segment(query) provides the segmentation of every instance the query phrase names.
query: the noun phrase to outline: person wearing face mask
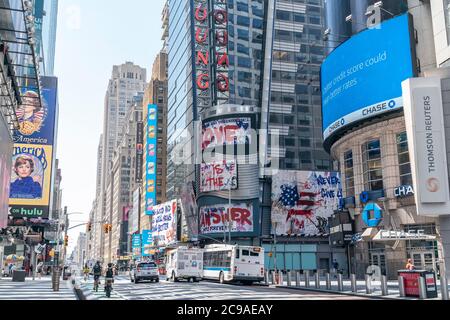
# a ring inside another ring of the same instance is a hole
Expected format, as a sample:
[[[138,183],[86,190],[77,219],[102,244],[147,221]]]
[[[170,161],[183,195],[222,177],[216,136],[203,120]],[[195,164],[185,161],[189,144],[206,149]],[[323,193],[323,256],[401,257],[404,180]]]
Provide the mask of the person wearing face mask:
[[[14,171],[19,178],[11,184],[10,193],[10,198],[15,199],[37,199],[42,198],[42,188],[39,182],[35,181],[31,175],[34,171],[34,164],[33,160],[29,157],[25,156],[21,156],[16,159],[14,166]]]

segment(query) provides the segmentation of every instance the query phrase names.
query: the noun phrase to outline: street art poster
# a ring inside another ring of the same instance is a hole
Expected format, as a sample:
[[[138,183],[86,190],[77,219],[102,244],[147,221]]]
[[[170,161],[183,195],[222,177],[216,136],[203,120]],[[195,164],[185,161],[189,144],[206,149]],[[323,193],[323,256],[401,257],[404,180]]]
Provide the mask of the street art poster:
[[[171,245],[177,242],[177,221],[178,207],[177,200],[173,200],[163,204],[152,207],[154,212],[152,219],[152,226],[153,242],[155,247],[163,248]]]
[[[339,173],[329,172],[284,171],[281,171],[272,178],[272,234],[283,235],[315,236],[328,233],[328,220],[338,208],[340,200],[342,199],[342,187]]]
[[[26,89],[22,98],[22,104],[18,106],[16,113],[19,124],[19,129],[14,132],[13,137],[14,143],[23,144],[54,145],[55,125],[57,110],[57,78],[51,77],[42,77],[41,80],[43,85],[42,92],[42,104],[39,103],[39,94],[32,88]]]
[[[252,130],[250,118],[233,118],[229,119],[222,119],[202,122],[202,150],[219,146],[234,145],[251,144],[252,136],[251,134]]]
[[[10,185],[10,214],[14,217],[41,218],[45,219],[49,217],[49,206],[51,187],[51,176],[52,156],[53,150],[52,146],[26,145],[15,144],[13,151]]]
[[[228,232],[230,225],[232,233],[243,233],[254,232],[253,205],[243,203],[241,204],[231,204],[231,208],[229,204],[207,206],[200,208],[200,230],[201,234],[211,234]],[[231,215],[231,222],[229,219],[229,215]]]
[[[145,194],[146,204],[146,215],[152,216],[154,213],[153,207],[156,205],[157,201],[156,183],[157,181],[157,141],[158,115],[157,105],[148,104],[147,121],[147,127],[146,144],[147,148],[146,153],[146,190]]]
[[[132,237],[132,247],[133,259],[137,259],[141,256],[142,252],[142,244],[141,246],[142,241],[141,234],[133,234]]]
[[[142,255],[143,257],[147,257],[151,256],[151,251],[153,248],[153,242],[152,231],[150,230],[143,230],[142,233]]]
[[[219,163],[208,164],[202,163],[201,166],[201,177],[200,192],[207,192],[229,190],[236,190],[238,187],[238,183],[237,168],[236,161],[224,161]]]
[[[186,222],[188,230],[188,238],[192,241],[198,241],[198,233],[199,221],[197,211],[198,206],[197,205],[193,181],[185,183],[182,187],[180,195],[181,197],[181,207],[184,217],[186,218]]]

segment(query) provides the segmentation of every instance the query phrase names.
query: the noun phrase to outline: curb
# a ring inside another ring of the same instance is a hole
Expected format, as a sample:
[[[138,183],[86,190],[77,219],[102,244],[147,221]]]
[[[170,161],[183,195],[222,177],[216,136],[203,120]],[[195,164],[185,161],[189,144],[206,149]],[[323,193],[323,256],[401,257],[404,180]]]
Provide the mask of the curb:
[[[398,298],[394,298],[385,296],[375,296],[371,295],[361,294],[345,291],[343,292],[330,290],[322,289],[311,288],[301,287],[278,286],[277,286],[274,287],[278,288],[296,290],[307,291],[318,292],[336,294],[351,296],[362,297],[377,300],[398,300]]]

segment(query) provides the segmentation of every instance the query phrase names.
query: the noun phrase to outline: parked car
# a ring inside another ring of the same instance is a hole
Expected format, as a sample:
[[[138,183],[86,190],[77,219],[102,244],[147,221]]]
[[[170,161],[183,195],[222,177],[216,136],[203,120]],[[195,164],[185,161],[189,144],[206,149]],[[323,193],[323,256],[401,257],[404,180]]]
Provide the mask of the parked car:
[[[138,283],[143,280],[148,280],[156,282],[159,282],[159,274],[158,267],[155,262],[141,262],[143,263],[138,263],[132,270],[130,273],[130,278],[131,282]]]

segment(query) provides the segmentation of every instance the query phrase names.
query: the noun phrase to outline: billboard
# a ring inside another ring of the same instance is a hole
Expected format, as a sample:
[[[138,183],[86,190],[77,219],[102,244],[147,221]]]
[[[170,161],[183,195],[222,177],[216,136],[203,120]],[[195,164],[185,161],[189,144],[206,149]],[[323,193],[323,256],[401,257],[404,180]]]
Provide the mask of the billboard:
[[[25,89],[22,101],[16,112],[20,128],[13,133],[14,147],[12,161],[9,202],[9,214],[15,218],[37,218],[48,219],[51,191],[51,182],[53,159],[53,145],[55,141],[57,108],[57,77],[41,77],[42,85],[42,107],[38,102],[39,95],[31,88]]]
[[[180,195],[181,197],[181,208],[184,216],[186,220],[188,232],[188,238],[192,241],[198,241],[198,230],[199,224],[197,207],[198,209],[194,188],[194,182],[187,182],[182,186]]]
[[[0,119],[0,228],[7,228],[8,216],[8,208],[10,188],[11,161],[11,154],[13,149],[13,145],[11,140],[9,131],[4,121]]]
[[[51,174],[53,147],[41,145],[27,145],[15,144],[13,151],[9,201],[10,207],[10,215],[16,218],[24,217],[31,218],[38,218],[49,219],[49,207],[51,187]]]
[[[405,122],[407,130],[409,148],[417,211],[419,216],[430,216],[434,217],[450,214],[450,205],[445,131],[444,124],[444,116],[441,83],[440,78],[417,78],[407,80],[403,84],[405,103]]]
[[[151,256],[150,250],[151,252],[153,245],[152,231],[150,230],[143,230],[142,235],[142,255],[143,257],[147,257]]]
[[[140,201],[140,189],[138,188],[133,194],[133,203],[132,216],[131,221],[130,232],[133,233],[137,232],[139,229]]]
[[[136,165],[135,163],[136,168],[135,181],[137,183],[142,183],[143,173],[143,166],[144,144],[144,136],[143,138],[144,131],[144,127],[143,122],[139,122],[137,123],[136,144]]]
[[[207,164],[203,163],[201,165],[200,193],[207,192],[229,190],[236,190],[238,187],[238,183],[237,166],[236,161],[224,161],[220,163]]]
[[[141,234],[133,234],[132,237],[132,247],[133,259],[139,259],[142,253],[141,251],[142,249],[141,240]]]
[[[227,204],[207,206],[200,208],[200,234],[214,234],[218,233],[229,232],[229,226],[231,225],[231,233],[243,233],[254,232],[253,205],[245,203],[233,204],[231,206]],[[231,215],[231,223],[229,221],[229,215]]]
[[[235,118],[211,120],[204,121],[202,125],[202,150],[219,146],[243,144],[250,144],[252,139],[252,133],[251,118],[247,117],[238,117],[240,118]]]
[[[409,13],[386,21],[374,28],[368,29],[354,36],[335,49],[324,61],[321,69],[322,107],[324,140],[340,129],[362,120],[377,116],[384,113],[403,108],[402,90],[401,85],[402,81],[414,76],[416,72],[414,67],[415,63],[414,45],[412,44]]]
[[[156,247],[165,247],[173,244],[177,242],[177,223],[178,207],[177,200],[173,200],[154,207],[154,214],[152,218],[152,224],[153,242]]]
[[[342,198],[342,190],[340,177],[339,173],[327,172],[287,171],[281,171],[276,175],[272,177],[272,234],[281,235],[289,235],[314,236],[328,233],[328,220],[339,207],[339,203]]]
[[[145,193],[146,205],[146,215],[153,215],[153,206],[155,206],[157,202],[156,184],[157,180],[157,142],[158,120],[158,114],[157,105],[152,105],[148,105],[147,122],[146,153],[146,189]]]

